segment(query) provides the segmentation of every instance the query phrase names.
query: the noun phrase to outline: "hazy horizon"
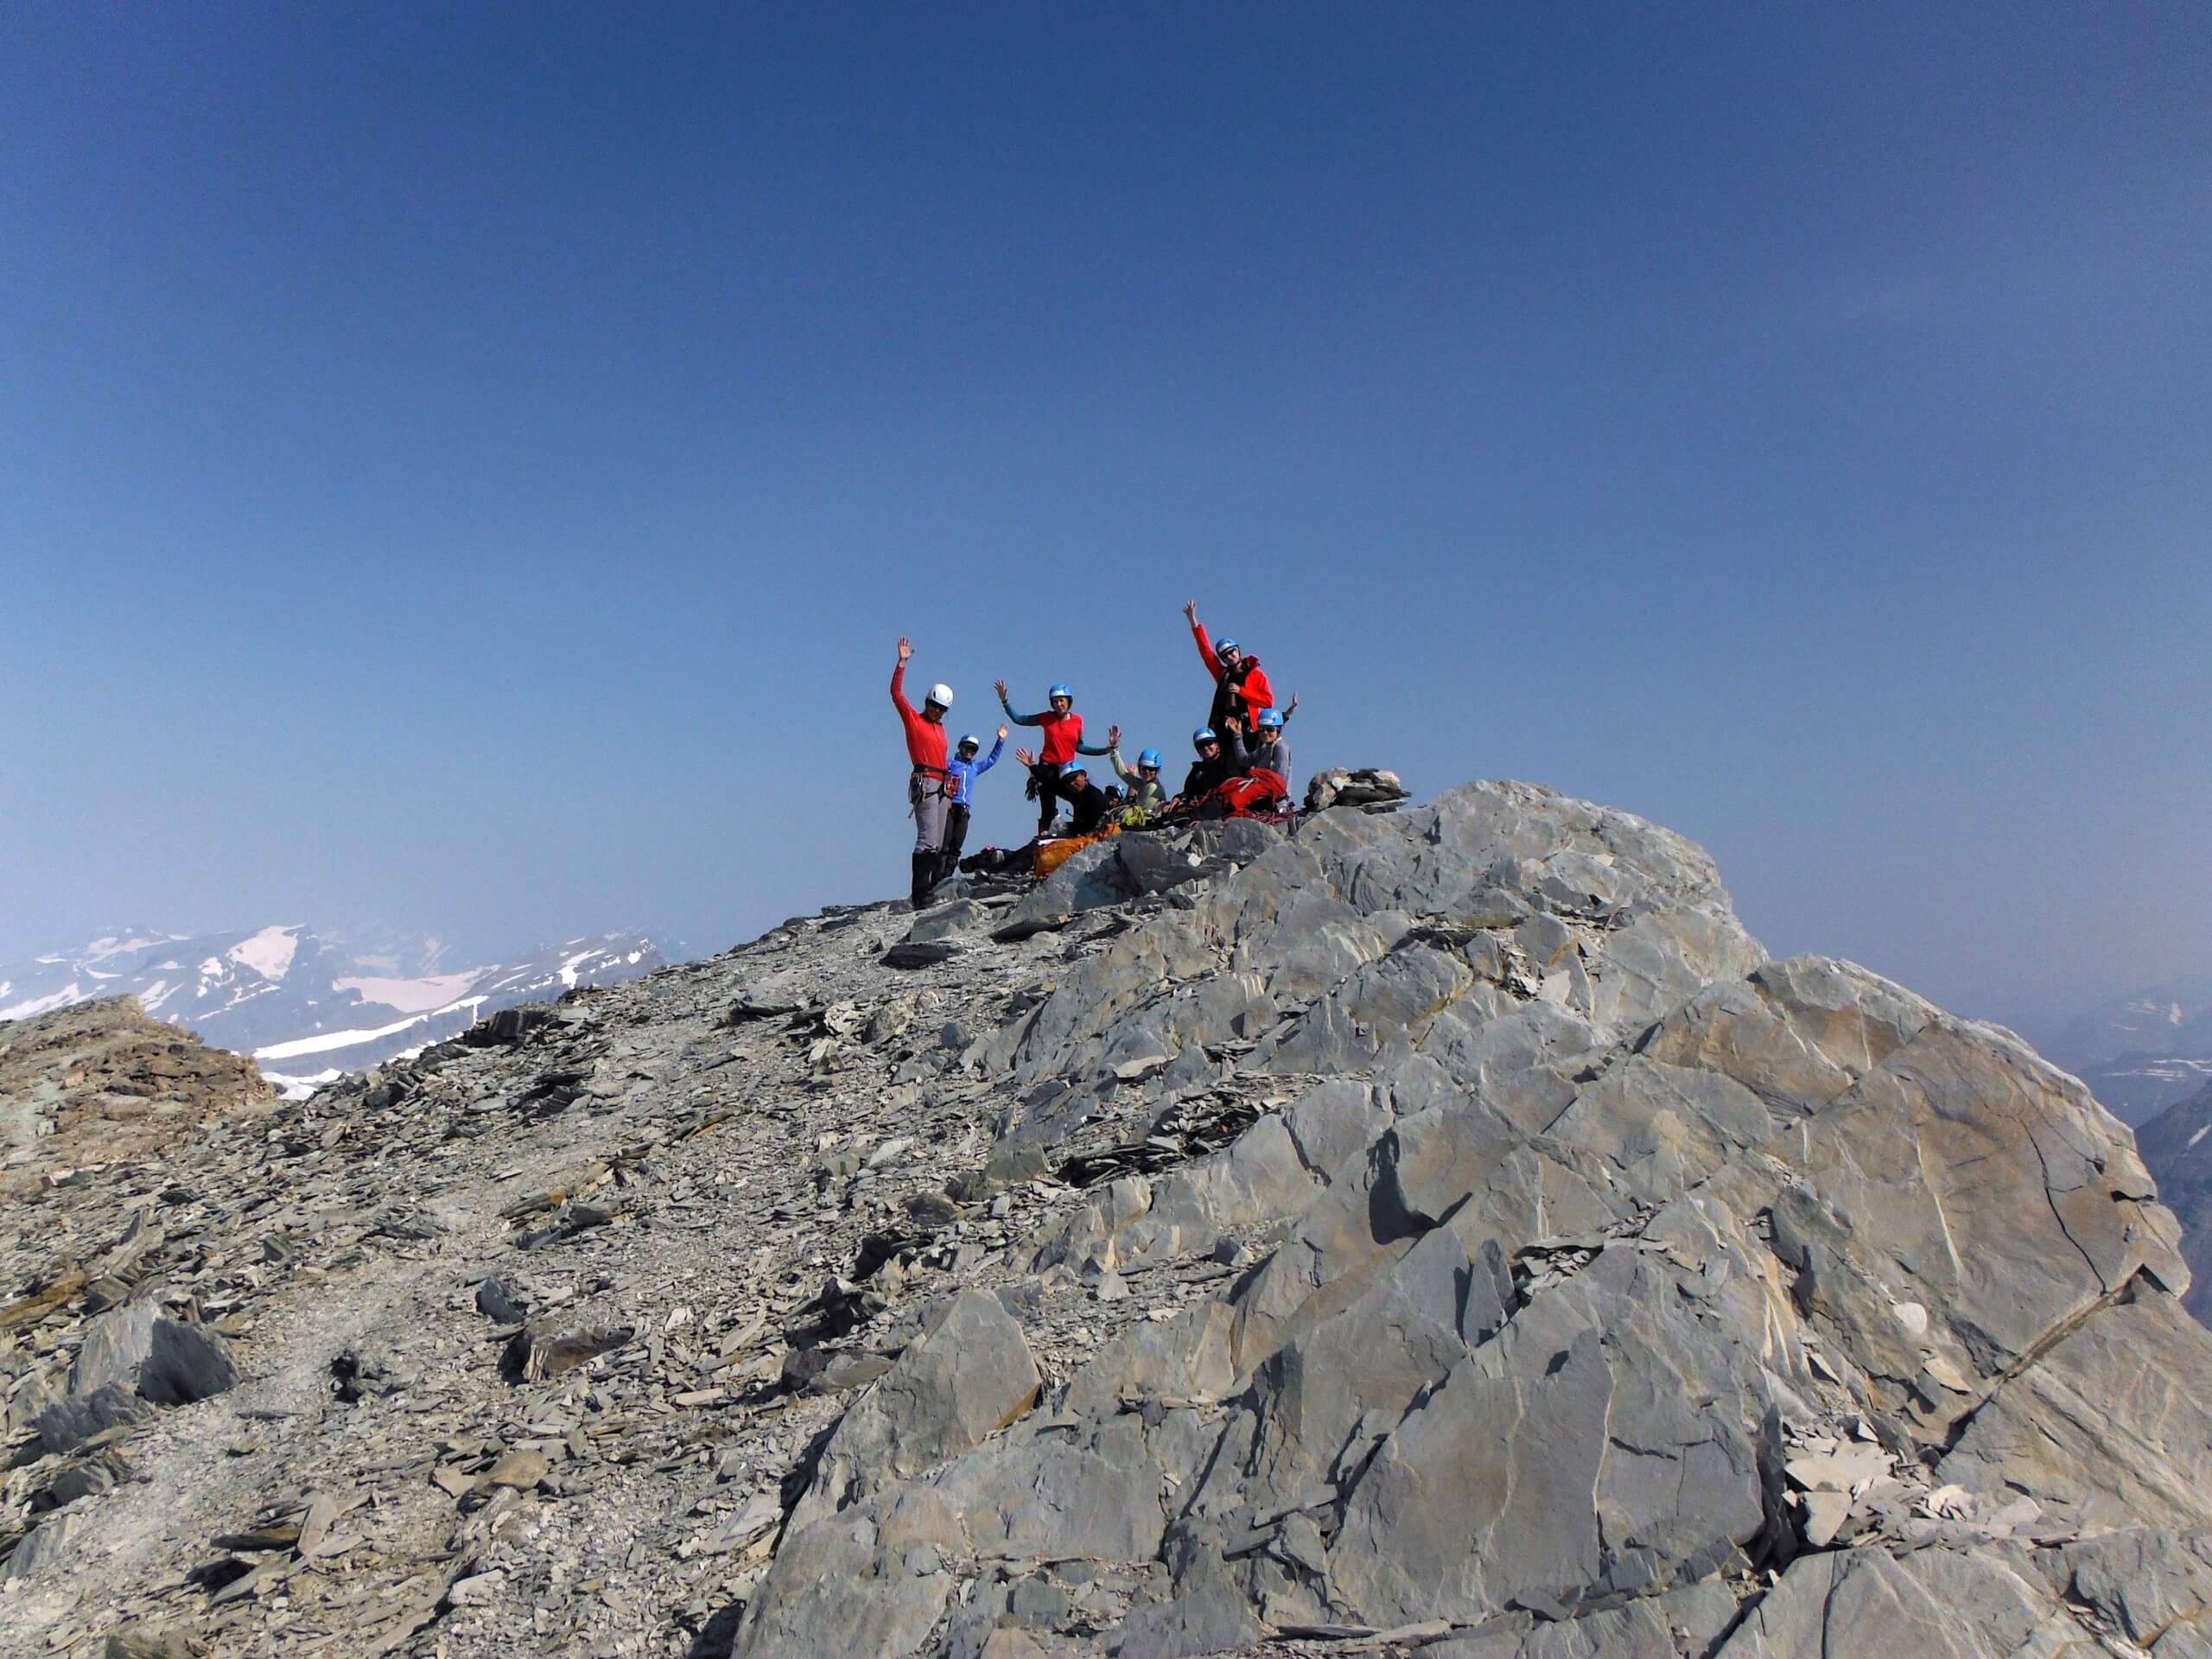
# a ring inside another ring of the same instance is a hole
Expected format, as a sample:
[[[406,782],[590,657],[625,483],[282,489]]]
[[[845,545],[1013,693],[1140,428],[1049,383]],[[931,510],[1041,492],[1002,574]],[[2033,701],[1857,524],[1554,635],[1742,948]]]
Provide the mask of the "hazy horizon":
[[[1027,712],[1055,678],[1179,773],[1208,690],[1179,609],[1191,597],[1299,696],[1297,764],[1389,765],[1423,798],[1473,777],[1530,778],[1641,814],[1702,842],[1767,948],[1847,956],[1949,1006],[2030,1031],[2139,986],[2212,982],[2212,861],[2207,861],[2212,255],[2212,15],[2031,6],[1475,14],[1451,9],[767,13],[488,7],[409,15],[250,6],[0,14],[0,232],[18,256],[0,264],[0,962],[79,943],[120,920],[193,932],[283,920],[528,943],[635,926],[712,953],[797,912],[904,891],[904,753],[885,690],[900,633],[988,743],[1001,676]],[[1031,823],[1012,764],[984,779],[971,845],[1020,839]]]

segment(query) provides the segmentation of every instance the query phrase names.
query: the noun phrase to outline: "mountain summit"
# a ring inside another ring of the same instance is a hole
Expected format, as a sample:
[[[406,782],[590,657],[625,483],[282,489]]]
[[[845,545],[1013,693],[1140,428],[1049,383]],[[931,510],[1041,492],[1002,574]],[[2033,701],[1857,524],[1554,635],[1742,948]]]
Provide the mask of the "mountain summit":
[[[1486,782],[1418,808],[1123,836],[1084,849],[1036,888],[798,917],[728,955],[507,1014],[417,1058],[210,1131],[162,1160],[87,1169],[10,1213],[0,1269],[31,1294],[0,1313],[13,1452],[9,1650],[337,1654],[958,1656],[1410,1654],[1468,1659],[1758,1659],[2200,1652],[2212,1638],[2212,1339],[2181,1307],[2190,1274],[2127,1129],[2009,1032],[1959,1019],[1847,962],[1770,958],[1740,925],[1710,859],[1663,828],[1532,785]],[[51,1289],[97,1255],[99,1304]]]

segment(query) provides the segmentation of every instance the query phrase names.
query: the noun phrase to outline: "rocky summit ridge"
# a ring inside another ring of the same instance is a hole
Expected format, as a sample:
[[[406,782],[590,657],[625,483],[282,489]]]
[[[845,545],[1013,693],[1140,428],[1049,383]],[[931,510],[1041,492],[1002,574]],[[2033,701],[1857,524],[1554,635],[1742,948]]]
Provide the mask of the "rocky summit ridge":
[[[147,1016],[134,996],[119,996],[75,1004],[0,1025],[0,1203],[73,1174],[78,1166],[149,1158],[194,1134],[207,1119],[266,1104],[275,1094],[251,1059],[203,1045],[194,1033]]]
[[[1764,1659],[2212,1653],[2212,1338],[2182,1311],[2189,1270],[2127,1129],[2009,1032],[1957,1019],[1849,963],[1765,956],[1699,848],[1643,820],[1523,784],[1484,783],[1397,811],[1338,806],[1281,831],[1236,822],[1089,848],[1035,890],[824,912],[719,957],[510,1014],[406,1062],[0,1210],[0,1259],[22,1297],[0,1312],[11,1451],[0,1649],[25,1653],[1036,1656],[1412,1653],[1467,1659]],[[94,1255],[123,1295],[100,1310],[50,1288]]]

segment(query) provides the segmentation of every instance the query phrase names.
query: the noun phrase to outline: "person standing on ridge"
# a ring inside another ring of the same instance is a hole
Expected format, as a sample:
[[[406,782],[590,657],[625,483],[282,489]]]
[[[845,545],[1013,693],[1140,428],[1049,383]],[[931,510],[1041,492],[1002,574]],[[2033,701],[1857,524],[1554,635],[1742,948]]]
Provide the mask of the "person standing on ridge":
[[[938,880],[950,874],[959,861],[969,821],[974,780],[992,767],[1001,757],[1009,728],[1002,724],[997,729],[995,743],[988,756],[979,760],[980,740],[973,734],[962,734],[949,766],[950,785],[947,819],[938,863]]]
[[[921,710],[917,711],[905,696],[904,674],[914,651],[910,639],[902,636],[898,643],[898,661],[890,682],[890,694],[903,726],[912,767],[909,787],[910,813],[917,825],[912,869],[911,900],[913,909],[921,909],[937,880],[946,826],[951,776],[948,765],[947,738],[943,721],[953,702],[953,690],[941,682],[931,687]]]
[[[994,684],[1008,719],[1017,724],[1041,728],[1040,751],[1033,760],[1023,759],[1030,769],[1031,789],[1039,806],[1039,834],[1051,827],[1058,798],[1071,798],[1062,786],[1062,770],[1078,755],[1106,756],[1110,747],[1083,745],[1083,716],[1074,713],[1072,690],[1065,683],[1053,684],[1048,693],[1048,710],[1027,716],[1016,712],[1009,702],[1007,683],[1001,679]]]
[[[1248,734],[1256,731],[1259,713],[1274,703],[1272,688],[1257,657],[1244,654],[1232,638],[1212,641],[1199,618],[1194,599],[1183,607],[1200,655],[1215,681],[1215,693],[1206,725],[1227,741],[1233,724]]]

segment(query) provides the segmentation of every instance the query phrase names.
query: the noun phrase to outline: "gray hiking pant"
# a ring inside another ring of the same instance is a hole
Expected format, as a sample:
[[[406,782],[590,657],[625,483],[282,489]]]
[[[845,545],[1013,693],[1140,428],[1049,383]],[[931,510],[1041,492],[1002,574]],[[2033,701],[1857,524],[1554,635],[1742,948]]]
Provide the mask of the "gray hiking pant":
[[[941,849],[947,819],[949,787],[944,780],[917,774],[909,792],[916,827],[915,854],[935,854]]]

